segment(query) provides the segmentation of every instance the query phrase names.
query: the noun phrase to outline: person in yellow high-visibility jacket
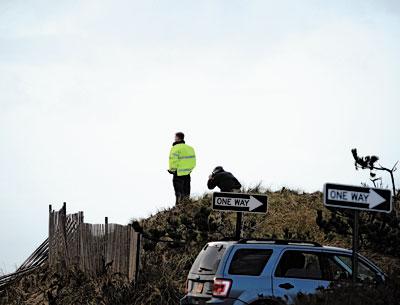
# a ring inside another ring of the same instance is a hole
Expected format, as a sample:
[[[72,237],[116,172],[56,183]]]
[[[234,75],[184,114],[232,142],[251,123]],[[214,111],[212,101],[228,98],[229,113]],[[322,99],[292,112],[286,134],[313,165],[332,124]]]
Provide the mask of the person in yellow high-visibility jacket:
[[[181,131],[175,134],[175,141],[171,149],[169,157],[169,168],[168,172],[173,174],[173,185],[175,193],[176,199],[176,204],[179,204],[184,199],[190,197],[191,179],[190,175],[196,165],[196,158],[194,149],[190,146],[185,143],[184,139],[184,135]]]

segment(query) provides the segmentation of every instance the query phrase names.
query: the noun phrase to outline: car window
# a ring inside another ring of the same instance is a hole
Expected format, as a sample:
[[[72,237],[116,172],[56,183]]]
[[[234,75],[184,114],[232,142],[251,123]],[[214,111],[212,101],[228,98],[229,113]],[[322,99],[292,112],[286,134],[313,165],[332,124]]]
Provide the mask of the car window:
[[[347,268],[347,264],[342,261],[336,256],[330,255],[327,259],[327,280],[333,281],[342,280],[347,280],[351,279],[351,269]]]
[[[288,250],[282,255],[274,275],[277,277],[300,278],[307,279],[322,279],[322,273],[320,257],[319,253],[309,252],[305,252],[297,250]]]
[[[235,253],[232,259],[229,269],[228,273],[234,275],[246,275],[257,276],[261,274],[272,253],[272,250],[264,249],[238,249]]]
[[[357,276],[361,281],[365,281],[372,282],[376,281],[377,277],[377,275],[375,271],[374,271],[368,266],[361,262],[359,262],[358,265],[358,276]]]
[[[341,255],[327,254],[327,269],[328,267],[327,274],[328,280],[350,280],[352,276],[352,256],[348,255]],[[358,276],[357,276],[360,281],[369,281],[374,282],[377,277],[377,273],[369,266],[360,260],[358,260]]]
[[[191,268],[190,273],[199,274],[215,274],[222,257],[226,249],[225,244],[217,244],[211,245],[207,244],[201,251],[197,257]]]

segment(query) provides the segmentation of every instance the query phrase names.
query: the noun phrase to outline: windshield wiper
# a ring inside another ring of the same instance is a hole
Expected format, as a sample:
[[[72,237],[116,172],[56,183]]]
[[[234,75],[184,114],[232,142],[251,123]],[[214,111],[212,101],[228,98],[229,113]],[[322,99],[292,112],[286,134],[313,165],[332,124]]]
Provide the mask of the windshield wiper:
[[[203,267],[199,267],[199,271],[212,271],[212,269],[207,268]]]

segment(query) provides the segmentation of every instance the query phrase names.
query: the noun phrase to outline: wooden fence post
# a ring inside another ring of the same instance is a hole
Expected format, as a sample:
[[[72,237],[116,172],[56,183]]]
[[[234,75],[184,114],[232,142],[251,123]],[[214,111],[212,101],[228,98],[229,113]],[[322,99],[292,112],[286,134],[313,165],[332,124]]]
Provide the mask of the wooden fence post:
[[[105,266],[104,267],[107,265],[108,261],[108,217],[105,217],[105,221],[104,236],[104,262]]]

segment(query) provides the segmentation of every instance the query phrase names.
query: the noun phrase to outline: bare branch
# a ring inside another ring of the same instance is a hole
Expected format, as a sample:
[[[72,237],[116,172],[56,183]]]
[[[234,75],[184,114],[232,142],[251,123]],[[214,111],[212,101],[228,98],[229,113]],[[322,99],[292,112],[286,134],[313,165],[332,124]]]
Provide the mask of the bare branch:
[[[397,169],[397,165],[399,161],[397,161],[392,168],[392,172],[396,171]]]

